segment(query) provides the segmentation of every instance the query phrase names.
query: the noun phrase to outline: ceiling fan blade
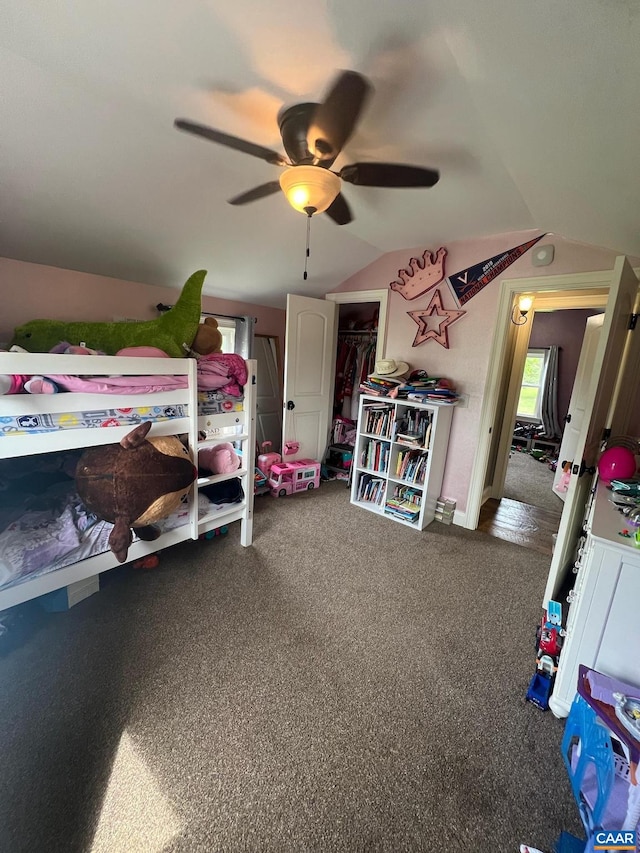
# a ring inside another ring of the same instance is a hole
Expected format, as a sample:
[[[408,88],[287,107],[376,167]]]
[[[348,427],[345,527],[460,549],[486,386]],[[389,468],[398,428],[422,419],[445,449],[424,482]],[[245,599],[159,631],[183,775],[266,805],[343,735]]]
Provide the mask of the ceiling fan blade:
[[[174,124],[179,129],[241,152],[254,156],[272,164],[281,166],[288,165],[283,156],[277,152],[262,146],[199,124],[183,119],[176,119]]]
[[[256,187],[229,200],[228,203],[234,205],[241,205],[249,203],[279,192],[281,189],[279,181],[272,181]]]
[[[399,164],[367,162],[368,163],[357,163],[345,166],[339,174],[344,181],[357,185],[375,187],[394,188],[433,187],[439,181],[439,172],[435,170],[421,167]]]
[[[368,81],[361,75],[352,71],[344,71],[337,78],[324,101],[316,107],[310,123],[307,137],[309,149],[320,162],[329,161],[333,162],[353,132],[371,87]]]
[[[347,224],[353,220],[353,217],[350,208],[343,195],[340,192],[329,207],[325,212],[336,224],[341,225]]]

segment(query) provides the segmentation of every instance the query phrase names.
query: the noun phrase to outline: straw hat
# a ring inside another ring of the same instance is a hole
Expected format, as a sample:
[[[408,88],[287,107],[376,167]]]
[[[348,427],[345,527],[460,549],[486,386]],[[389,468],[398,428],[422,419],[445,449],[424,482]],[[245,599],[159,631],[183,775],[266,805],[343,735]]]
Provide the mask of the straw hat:
[[[375,362],[375,366],[374,373],[371,375],[384,379],[395,378],[404,376],[409,370],[409,366],[406,362],[400,361],[397,362],[393,359],[382,359]]]

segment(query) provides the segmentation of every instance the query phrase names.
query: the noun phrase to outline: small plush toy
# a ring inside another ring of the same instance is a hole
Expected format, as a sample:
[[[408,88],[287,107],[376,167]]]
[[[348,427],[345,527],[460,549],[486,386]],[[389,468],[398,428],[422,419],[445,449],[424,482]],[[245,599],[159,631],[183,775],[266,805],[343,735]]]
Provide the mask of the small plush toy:
[[[225,442],[206,448],[200,450],[198,454],[198,463],[200,467],[214,474],[222,474],[231,473],[240,467],[240,459],[231,443]]]
[[[207,271],[199,270],[187,280],[177,301],[171,309],[155,320],[131,323],[127,322],[102,323],[98,322],[63,322],[43,319],[31,321],[15,329],[12,344],[16,344],[31,352],[49,352],[62,341],[74,346],[80,345],[103,351],[111,356],[126,347],[149,346],[158,348],[172,357],[185,357],[190,349],[200,325],[201,307],[201,292]]]
[[[199,325],[191,347],[192,351],[198,356],[222,352],[222,336],[219,330],[217,320],[212,317],[206,317],[204,321]]]
[[[51,394],[58,393],[58,387],[55,382],[42,376],[36,376],[17,374],[0,374],[0,395],[10,395],[23,393],[38,394]],[[12,347],[12,351],[25,351],[18,347]]]
[[[120,563],[125,562],[132,539],[132,527],[140,539],[151,541],[161,534],[153,524],[176,510],[197,476],[189,451],[175,436],[163,436],[146,439],[152,423],[146,422],[138,426],[126,435],[119,444],[91,448],[86,450],[78,462],[75,477],[77,491],[87,508],[100,518],[114,524],[109,540],[110,547]]]

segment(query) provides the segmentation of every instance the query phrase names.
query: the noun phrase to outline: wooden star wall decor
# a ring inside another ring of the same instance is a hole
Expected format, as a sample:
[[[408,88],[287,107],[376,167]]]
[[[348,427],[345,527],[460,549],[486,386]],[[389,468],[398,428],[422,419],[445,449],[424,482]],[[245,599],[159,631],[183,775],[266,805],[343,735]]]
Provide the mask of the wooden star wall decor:
[[[448,327],[463,316],[467,312],[463,310],[445,309],[442,303],[442,296],[439,288],[434,294],[427,308],[420,310],[406,312],[418,325],[418,330],[412,345],[414,347],[432,339],[445,348],[449,348]],[[428,327],[430,317],[435,317],[439,319],[438,329]]]

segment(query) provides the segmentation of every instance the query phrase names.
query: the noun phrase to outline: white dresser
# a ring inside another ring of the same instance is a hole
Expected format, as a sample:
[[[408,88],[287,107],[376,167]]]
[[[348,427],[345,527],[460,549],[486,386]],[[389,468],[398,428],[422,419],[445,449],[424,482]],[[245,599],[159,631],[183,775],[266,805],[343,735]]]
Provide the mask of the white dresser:
[[[640,686],[640,548],[635,547],[633,540],[619,535],[627,526],[625,517],[613,507],[609,500],[612,493],[603,483],[599,483],[591,511],[587,528],[588,533],[568,615],[565,637],[550,705],[551,710],[558,718],[567,716],[577,688],[578,666],[582,664],[606,674]]]

